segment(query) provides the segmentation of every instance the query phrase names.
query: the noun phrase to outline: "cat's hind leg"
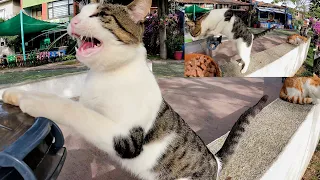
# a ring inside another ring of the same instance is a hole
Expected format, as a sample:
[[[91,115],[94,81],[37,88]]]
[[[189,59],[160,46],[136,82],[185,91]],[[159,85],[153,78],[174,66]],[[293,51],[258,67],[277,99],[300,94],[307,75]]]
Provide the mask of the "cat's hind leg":
[[[249,67],[250,61],[250,56],[251,54],[252,42],[249,47],[246,42],[244,42],[242,38],[238,38],[240,39],[237,39],[236,44],[239,55],[241,58],[241,60],[243,61],[238,64],[243,66],[243,67],[241,71],[242,74],[246,73]],[[243,63],[244,65],[241,64]]]

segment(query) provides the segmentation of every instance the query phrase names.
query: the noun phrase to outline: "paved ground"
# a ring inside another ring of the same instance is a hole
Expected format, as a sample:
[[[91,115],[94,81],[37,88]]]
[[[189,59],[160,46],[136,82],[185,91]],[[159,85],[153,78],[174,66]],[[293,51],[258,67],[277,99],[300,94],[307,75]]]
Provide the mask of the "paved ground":
[[[238,118],[248,107],[253,105],[261,98],[264,93],[270,95],[269,102],[277,98],[282,85],[281,78],[168,78],[166,79],[158,79],[164,97],[172,106],[198,134],[207,144],[229,131],[234,123]],[[80,179],[85,180],[98,180],[102,179],[115,180],[131,180],[135,179],[117,166],[108,159],[107,155],[86,142],[82,138],[75,134],[65,127],[61,127],[65,136],[65,144],[68,150],[68,155],[63,169],[58,179],[61,180],[76,180]]]

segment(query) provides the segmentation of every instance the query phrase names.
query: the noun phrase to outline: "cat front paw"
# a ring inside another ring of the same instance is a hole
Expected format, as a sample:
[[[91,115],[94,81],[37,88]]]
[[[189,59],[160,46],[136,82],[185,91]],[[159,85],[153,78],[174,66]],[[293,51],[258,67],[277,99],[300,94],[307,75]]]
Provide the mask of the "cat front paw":
[[[38,99],[29,97],[23,97],[20,101],[19,106],[22,112],[34,117],[44,117],[42,113],[42,111],[45,111],[45,107],[42,101]]]
[[[245,74],[247,72],[247,68],[243,68],[241,71],[242,74]]]
[[[17,89],[12,89],[14,88],[5,90],[3,94],[2,95],[2,99],[4,103],[10,104],[15,106],[19,106],[20,100],[23,96],[23,95],[25,92],[25,91]]]

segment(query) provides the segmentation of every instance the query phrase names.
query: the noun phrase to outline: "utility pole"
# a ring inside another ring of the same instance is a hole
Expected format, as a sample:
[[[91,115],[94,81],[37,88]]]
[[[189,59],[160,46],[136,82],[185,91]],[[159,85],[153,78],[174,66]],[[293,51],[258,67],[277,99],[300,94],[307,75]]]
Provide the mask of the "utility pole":
[[[20,10],[20,19],[21,33],[22,44],[23,58],[25,62],[26,60],[25,49],[24,34],[23,19],[23,10]]]

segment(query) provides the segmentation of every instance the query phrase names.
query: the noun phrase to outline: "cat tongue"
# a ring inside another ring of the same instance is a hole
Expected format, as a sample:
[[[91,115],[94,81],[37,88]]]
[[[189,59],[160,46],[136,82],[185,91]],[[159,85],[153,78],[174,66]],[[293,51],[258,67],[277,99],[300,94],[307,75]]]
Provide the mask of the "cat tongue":
[[[82,51],[86,50],[90,48],[93,48],[94,47],[94,43],[92,42],[85,42],[81,45],[80,50]]]

